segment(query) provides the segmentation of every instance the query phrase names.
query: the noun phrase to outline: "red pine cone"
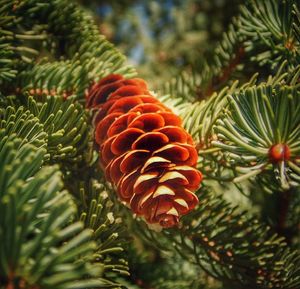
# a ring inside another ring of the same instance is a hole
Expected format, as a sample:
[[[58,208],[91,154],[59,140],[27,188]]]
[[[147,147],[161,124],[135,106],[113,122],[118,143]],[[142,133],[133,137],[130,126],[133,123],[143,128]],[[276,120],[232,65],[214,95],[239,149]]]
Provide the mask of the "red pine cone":
[[[202,174],[194,168],[197,162],[198,155],[191,137],[181,126],[181,119],[177,116],[151,95],[143,79],[125,79],[120,75],[110,75],[92,86],[86,97],[88,108],[97,108],[97,113],[95,120],[95,139],[100,149],[100,162],[105,171],[107,179],[115,185],[120,199],[130,205],[133,212],[145,218],[148,223],[157,223],[164,227],[171,227],[177,224],[180,216],[188,213],[198,204],[198,198],[193,192],[198,188],[202,178]]]

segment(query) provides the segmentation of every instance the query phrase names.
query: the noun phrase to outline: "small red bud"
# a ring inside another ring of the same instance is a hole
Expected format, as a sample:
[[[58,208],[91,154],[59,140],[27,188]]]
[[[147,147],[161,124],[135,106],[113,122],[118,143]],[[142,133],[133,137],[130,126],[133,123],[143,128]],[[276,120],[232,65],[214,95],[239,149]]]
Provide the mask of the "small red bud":
[[[272,161],[270,162],[276,163],[285,160],[289,160],[290,158],[290,151],[289,147],[285,144],[275,144],[277,145],[273,145],[269,150],[269,159]]]

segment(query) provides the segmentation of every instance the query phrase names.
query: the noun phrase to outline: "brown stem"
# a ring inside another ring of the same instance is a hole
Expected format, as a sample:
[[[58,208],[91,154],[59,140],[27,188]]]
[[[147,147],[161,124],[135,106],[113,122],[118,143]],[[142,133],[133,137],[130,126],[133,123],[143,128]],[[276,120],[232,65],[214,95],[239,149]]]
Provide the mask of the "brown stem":
[[[5,281],[1,279],[0,280],[0,286],[2,285],[6,286],[3,288],[8,289],[17,289],[15,288],[24,289],[40,289],[40,287],[36,285],[29,285],[24,278],[19,277],[15,275],[14,271],[10,271],[10,272],[8,275],[6,280]],[[5,283],[6,283],[6,285],[2,284]]]
[[[291,197],[291,190],[287,190],[287,191],[282,192],[279,198],[278,211],[279,209],[278,223],[277,230],[279,234],[284,236],[289,244],[291,242],[291,238],[289,230],[286,224]]]
[[[225,67],[222,70],[217,76],[213,77],[210,84],[206,89],[204,93],[198,93],[199,98],[201,99],[211,95],[214,91],[228,80],[233,72],[234,72],[238,64],[240,64],[245,55],[245,50],[243,46],[239,46],[241,47],[238,47],[234,57],[230,60],[229,64]]]
[[[228,66],[224,68],[220,75],[220,76],[217,77],[215,85],[216,84],[218,84],[226,82],[230,77],[232,73],[236,68],[237,66],[241,61],[245,54],[245,50],[243,46],[238,47],[238,48],[234,58],[229,62]]]

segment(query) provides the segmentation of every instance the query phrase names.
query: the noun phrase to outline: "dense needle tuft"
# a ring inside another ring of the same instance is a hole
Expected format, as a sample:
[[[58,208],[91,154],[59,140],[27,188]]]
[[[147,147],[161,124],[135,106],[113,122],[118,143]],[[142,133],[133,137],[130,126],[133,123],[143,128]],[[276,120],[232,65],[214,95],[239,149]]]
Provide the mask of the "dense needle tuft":
[[[95,122],[95,139],[100,151],[100,162],[105,172],[107,179],[115,185],[119,198],[131,207],[134,213],[145,218],[148,223],[157,224],[165,228],[172,227],[178,224],[180,216],[187,214],[197,205],[198,199],[194,192],[198,187],[202,179],[202,174],[195,168],[198,157],[192,138],[181,126],[181,119],[150,94],[144,79],[125,79],[120,75],[113,74],[104,78],[90,88],[86,96],[86,103],[88,108],[96,109]]]

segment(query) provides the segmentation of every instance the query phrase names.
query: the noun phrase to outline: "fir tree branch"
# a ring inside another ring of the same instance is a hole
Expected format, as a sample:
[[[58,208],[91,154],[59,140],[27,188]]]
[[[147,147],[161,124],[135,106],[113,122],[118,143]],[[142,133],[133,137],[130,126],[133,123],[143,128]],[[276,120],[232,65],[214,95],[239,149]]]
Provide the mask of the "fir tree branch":
[[[0,198],[0,282],[1,286],[8,289],[25,287],[30,288],[80,288],[101,287],[103,283],[100,278],[102,269],[102,264],[92,264],[95,243],[90,240],[91,235],[88,230],[84,230],[80,222],[69,224],[76,210],[74,204],[66,191],[61,191],[62,187],[61,176],[56,167],[45,167],[39,171],[45,153],[45,149],[39,149],[29,144],[22,145],[22,140],[17,138],[13,135],[7,138],[2,138],[5,131],[1,129],[0,154],[1,171],[0,180],[1,193]]]
[[[14,5],[12,1],[2,0],[3,4],[2,12],[4,17],[3,24],[6,29],[0,32],[10,36],[3,39],[3,46],[7,51],[1,49],[0,60],[5,64],[4,71],[0,70],[0,81],[3,76],[2,83],[6,89],[11,90],[11,83],[9,87],[7,82],[16,77],[17,72],[22,72],[26,74],[19,80],[16,88],[23,90],[23,86],[36,90],[36,89],[60,92],[71,92],[83,99],[84,91],[92,81],[113,72],[131,76],[135,74],[134,69],[125,64],[125,57],[108,42],[99,32],[91,17],[77,5],[65,0],[43,1],[37,5],[36,1],[24,1]],[[46,64],[39,66],[25,65],[24,61],[30,63],[41,54],[36,51],[42,51],[41,43],[45,46],[50,59],[60,59],[50,67]],[[32,30],[22,35],[23,26],[27,27],[31,25]],[[37,50],[29,46],[35,46],[36,40],[40,41]],[[64,15],[69,15],[67,26],[64,20]],[[61,61],[61,57],[72,60]],[[31,84],[33,76],[37,82]],[[23,78],[27,76],[29,83]],[[16,62],[16,57],[21,60]],[[16,38],[17,44],[13,43]],[[26,42],[26,46],[21,44]],[[41,29],[43,33],[39,34]]]
[[[74,103],[71,98],[67,99],[57,96],[39,96],[39,103],[33,97],[29,97],[27,103],[28,108],[39,120],[43,124],[43,128],[47,135],[47,151],[50,156],[50,160],[55,162],[60,161],[67,160],[73,163],[81,161],[83,157],[84,149],[87,147],[88,137],[87,116],[86,116],[84,108],[77,102]]]
[[[236,92],[228,98],[229,106],[227,110],[221,115],[214,128],[218,136],[218,140],[211,143],[214,145],[221,148],[223,152],[227,154],[232,167],[236,166],[239,172],[249,173],[249,177],[253,176],[249,172],[259,169],[258,173],[263,173],[269,170],[273,171],[283,188],[296,185],[297,181],[291,174],[292,172],[297,174],[297,164],[294,160],[298,156],[298,151],[294,149],[297,145],[299,121],[298,112],[299,109],[297,100],[299,97],[298,89],[293,86],[269,85],[261,84],[261,85]],[[288,155],[281,155],[274,159],[273,147],[277,145],[278,147],[286,145],[288,151]],[[292,168],[288,168],[290,163],[293,163]],[[232,151],[238,157],[233,157]],[[245,156],[249,156],[248,162]]]
[[[184,259],[198,266],[208,274],[226,283],[233,284],[238,288],[241,286],[248,288],[294,288],[298,286],[300,281],[299,274],[299,265],[300,259],[296,252],[291,252],[286,246],[285,240],[271,233],[270,228],[260,224],[254,217],[247,217],[246,212],[238,212],[236,208],[232,207],[219,196],[217,197],[207,189],[202,189],[199,194],[200,200],[200,204],[197,210],[182,220],[182,227],[176,229],[163,231],[164,239],[160,237],[161,233],[159,234],[147,231],[142,222],[137,224],[143,227],[138,230],[151,243],[157,244],[162,250],[171,251],[175,249]]]
[[[120,276],[129,276],[129,271],[127,258],[125,253],[128,241],[128,235],[126,231],[126,227],[122,220],[118,211],[118,206],[114,204],[114,203],[103,185],[95,180],[90,180],[86,186],[81,182],[80,189],[79,218],[84,224],[84,228],[89,228],[92,232],[92,239],[96,242],[97,246],[94,255],[95,260],[104,264],[103,269],[103,278],[105,278],[107,283],[107,288],[123,288],[121,284],[115,281]]]

